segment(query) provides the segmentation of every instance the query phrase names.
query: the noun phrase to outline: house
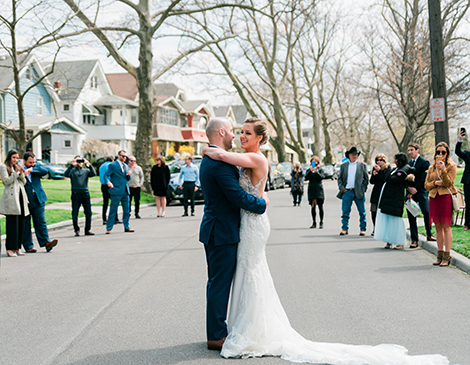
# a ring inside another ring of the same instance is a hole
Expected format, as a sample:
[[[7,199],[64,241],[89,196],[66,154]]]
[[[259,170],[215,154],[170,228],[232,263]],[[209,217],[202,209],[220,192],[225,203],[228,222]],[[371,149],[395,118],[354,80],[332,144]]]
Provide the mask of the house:
[[[119,95],[123,91],[119,86],[110,83],[99,60],[79,60],[73,61],[57,62],[54,67],[54,71],[50,77],[56,87],[56,92],[59,98],[57,109],[60,116],[68,118],[81,128],[86,131],[86,137],[114,143],[131,154],[133,150],[136,134],[138,115],[138,102]]]
[[[184,90],[181,89],[172,83],[156,83],[155,88],[156,115],[153,130],[153,134],[152,155],[162,154],[166,156],[170,152],[177,152],[184,150],[193,154],[201,154],[203,146],[209,142],[205,133],[205,128],[207,121],[215,114],[208,100],[187,100]]]
[[[56,112],[56,106],[60,101],[53,85],[49,82],[50,78],[46,77],[34,87],[33,85],[46,74],[40,63],[34,55],[18,55],[18,61],[20,68],[20,81],[22,90],[32,87],[27,93],[24,98],[25,124],[28,136],[32,136],[42,129],[49,129],[32,141],[28,146],[40,159],[42,150],[49,146],[52,150],[51,162],[58,163],[64,163],[72,159],[79,151],[79,146],[86,132],[66,116],[60,117]],[[9,56],[0,56],[0,123],[7,127],[15,129],[19,129],[19,117],[16,99],[7,92],[15,89],[12,61]],[[1,138],[2,148],[2,160],[9,149],[17,148],[17,144],[8,133],[3,133]]]

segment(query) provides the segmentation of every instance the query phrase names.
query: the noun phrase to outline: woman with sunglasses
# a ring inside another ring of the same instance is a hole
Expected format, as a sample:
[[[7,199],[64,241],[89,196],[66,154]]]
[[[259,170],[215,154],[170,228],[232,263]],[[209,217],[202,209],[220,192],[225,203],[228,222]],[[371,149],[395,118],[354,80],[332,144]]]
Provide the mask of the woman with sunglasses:
[[[370,182],[374,186],[370,198],[370,208],[372,219],[374,226],[374,230],[371,235],[374,236],[375,232],[375,227],[377,212],[377,206],[379,201],[380,193],[382,189],[385,179],[391,172],[390,164],[388,164],[385,154],[378,154],[375,158],[375,164],[372,171]],[[380,171],[384,172],[379,174]]]
[[[451,229],[453,209],[452,208],[452,199],[451,194],[456,194],[457,192],[454,185],[454,181],[457,171],[456,165],[450,157],[450,150],[448,146],[445,142],[441,142],[436,145],[434,157],[434,162],[429,168],[424,186],[429,192],[429,208],[430,224],[434,223],[436,230],[436,234],[438,250],[437,260],[432,265],[448,266],[451,258],[450,253],[452,242],[452,233]]]

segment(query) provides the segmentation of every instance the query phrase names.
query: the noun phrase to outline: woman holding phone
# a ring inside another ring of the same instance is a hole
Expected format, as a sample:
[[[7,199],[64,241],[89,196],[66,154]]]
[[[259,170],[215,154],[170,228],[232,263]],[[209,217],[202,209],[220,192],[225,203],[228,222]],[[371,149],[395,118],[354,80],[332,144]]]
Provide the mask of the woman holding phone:
[[[20,251],[22,241],[24,221],[24,217],[29,215],[27,196],[24,187],[26,182],[23,170],[23,166],[18,164],[19,155],[16,150],[10,150],[8,153],[4,163],[0,167],[0,177],[5,187],[0,202],[0,213],[6,215],[6,248],[8,257],[14,257],[25,254]]]
[[[300,206],[302,198],[303,192],[304,177],[303,174],[300,163],[296,163],[294,168],[291,173],[292,180],[291,185],[291,193],[293,197],[293,205],[296,206]]]
[[[308,196],[309,204],[311,207],[312,224],[310,228],[317,228],[316,219],[316,206],[318,206],[319,214],[320,218],[319,227],[321,229],[323,228],[323,224],[324,212],[323,208],[324,198],[324,192],[322,182],[324,176],[320,167],[320,160],[318,156],[313,156],[310,161],[310,167],[306,174],[305,179],[309,181],[308,190]]]
[[[450,262],[450,252],[453,238],[451,229],[453,209],[452,208],[452,199],[451,194],[456,194],[457,192],[454,185],[454,181],[457,171],[456,165],[450,157],[450,150],[448,146],[445,142],[441,142],[436,145],[434,157],[434,162],[428,170],[424,188],[429,191],[429,208],[430,224],[434,223],[436,230],[436,234],[438,250],[437,260],[432,265],[448,266]]]

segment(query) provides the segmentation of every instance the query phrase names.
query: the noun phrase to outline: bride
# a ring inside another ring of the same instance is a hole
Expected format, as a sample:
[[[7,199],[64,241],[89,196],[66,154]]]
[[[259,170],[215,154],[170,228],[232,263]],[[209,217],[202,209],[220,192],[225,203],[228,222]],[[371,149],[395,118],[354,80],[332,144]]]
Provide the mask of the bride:
[[[427,365],[448,364],[448,359],[440,355],[408,356],[406,348],[397,345],[387,344],[375,346],[362,345],[358,346],[333,343],[322,343],[306,340],[292,328],[278,296],[268,267],[265,248],[270,232],[270,223],[266,213],[259,215],[241,210],[240,241],[238,246],[236,271],[233,283],[228,320],[228,335],[222,347],[221,355],[226,358],[243,357],[279,356],[283,359],[299,363],[363,365],[367,364],[382,365],[391,365],[418,364]],[[260,151],[260,146],[268,141],[267,123],[257,118],[249,118],[244,123],[240,137],[241,147],[247,152],[243,154],[227,152],[219,148],[205,147],[203,153],[213,159],[220,160],[241,167],[239,183],[244,190],[258,198],[263,195],[268,169],[268,161]]]

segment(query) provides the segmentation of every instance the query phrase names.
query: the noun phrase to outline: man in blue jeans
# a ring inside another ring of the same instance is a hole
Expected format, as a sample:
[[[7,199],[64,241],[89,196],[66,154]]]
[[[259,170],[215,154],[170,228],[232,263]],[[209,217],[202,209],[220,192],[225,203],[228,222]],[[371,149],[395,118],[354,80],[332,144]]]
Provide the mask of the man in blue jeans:
[[[342,229],[339,235],[347,235],[349,228],[349,222],[352,203],[355,203],[360,216],[360,235],[365,236],[367,226],[365,204],[365,193],[367,189],[369,178],[367,171],[367,165],[357,159],[361,152],[355,147],[352,147],[345,155],[350,160],[341,165],[339,176],[337,181],[339,190],[337,197],[342,200]]]

